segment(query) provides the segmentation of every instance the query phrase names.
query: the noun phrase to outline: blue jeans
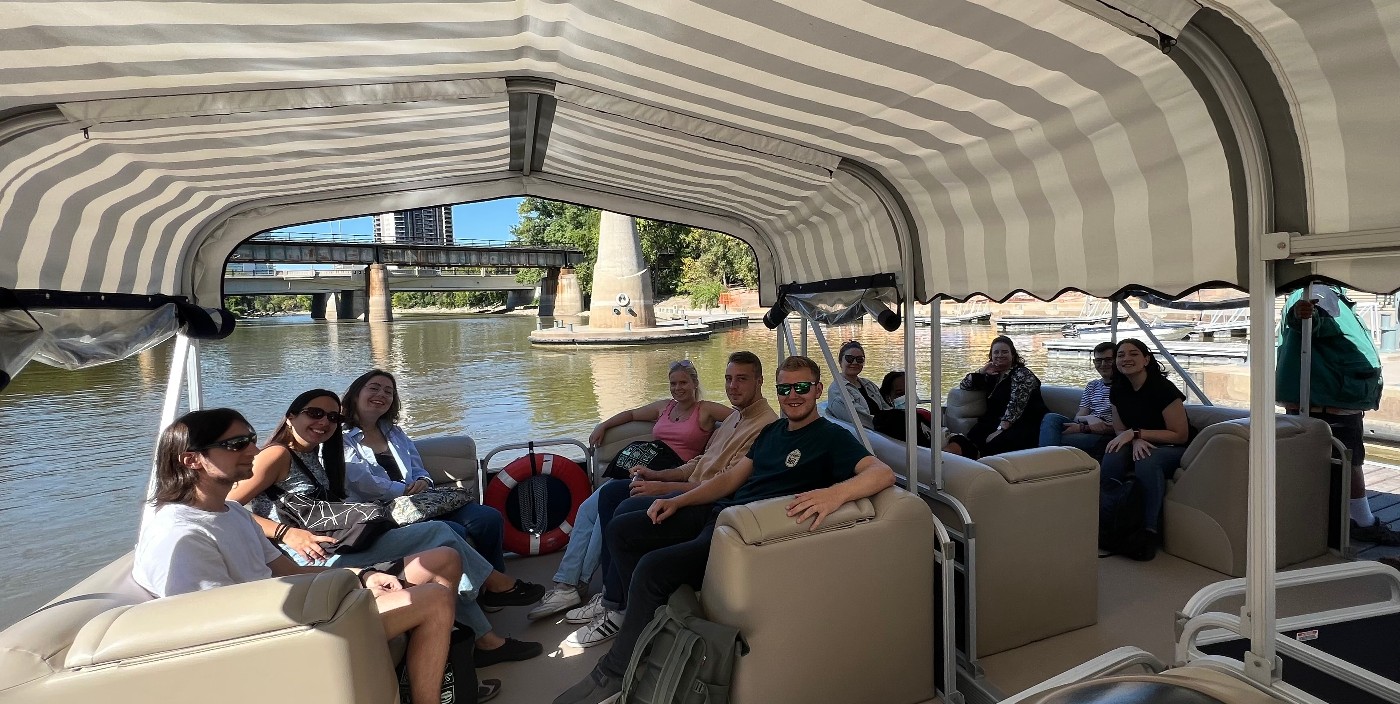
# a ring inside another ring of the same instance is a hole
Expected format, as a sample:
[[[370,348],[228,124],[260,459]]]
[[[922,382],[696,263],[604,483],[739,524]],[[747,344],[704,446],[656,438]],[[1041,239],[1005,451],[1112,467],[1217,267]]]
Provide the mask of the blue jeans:
[[[1064,433],[1064,424],[1075,422],[1070,418],[1054,412],[1045,415],[1041,423],[1039,433],[1039,447],[1045,447],[1066,446],[1078,448],[1097,458],[1102,456],[1105,448],[1113,436],[1101,435],[1089,433]]]
[[[1181,466],[1181,460],[1186,450],[1185,446],[1157,446],[1147,458],[1135,461],[1132,457],[1132,447],[1131,442],[1116,452],[1105,454],[1101,464],[1101,479],[1112,479],[1123,481],[1130,472],[1136,476],[1143,487],[1145,507],[1144,516],[1146,528],[1155,532],[1159,530],[1167,482]]]
[[[503,540],[503,517],[496,509],[474,502],[470,502],[457,510],[435,519],[446,523],[455,533],[467,540],[497,571],[505,572]]]
[[[598,514],[599,492],[593,492],[579,507],[564,555],[554,578],[555,583],[576,585],[588,582],[599,565],[602,542],[602,534],[598,527]]]
[[[493,629],[476,601],[478,593],[493,570],[492,566],[442,521],[425,521],[420,523],[389,530],[374,541],[368,549],[348,554],[332,554],[324,566],[341,567],[362,567],[393,560],[437,547],[453,548],[461,558],[463,571],[460,583],[456,611],[456,620],[472,629],[479,638]],[[309,564],[288,547],[280,546],[297,564],[304,566]]]

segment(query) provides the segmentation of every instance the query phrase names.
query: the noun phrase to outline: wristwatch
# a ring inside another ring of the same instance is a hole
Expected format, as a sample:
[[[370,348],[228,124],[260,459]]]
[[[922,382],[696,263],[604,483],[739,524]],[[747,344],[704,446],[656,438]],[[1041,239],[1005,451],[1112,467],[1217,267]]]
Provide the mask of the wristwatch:
[[[1133,431],[1133,439],[1136,440],[1141,438],[1141,430],[1134,428]]]

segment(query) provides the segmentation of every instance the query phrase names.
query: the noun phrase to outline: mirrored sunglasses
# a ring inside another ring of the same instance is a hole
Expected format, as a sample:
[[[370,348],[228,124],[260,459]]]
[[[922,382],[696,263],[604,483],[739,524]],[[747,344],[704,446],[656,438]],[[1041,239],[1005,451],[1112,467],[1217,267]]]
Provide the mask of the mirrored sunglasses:
[[[333,411],[329,412],[319,408],[313,407],[306,407],[299,414],[304,415],[313,420],[320,420],[324,418],[328,418],[335,423],[340,423],[344,422],[345,418],[341,413]]]
[[[193,449],[193,451],[202,452],[218,447],[233,452],[239,452],[251,445],[256,444],[257,440],[257,433],[251,433],[238,436],[215,442],[208,445]]]
[[[810,392],[815,382],[803,381],[804,382],[786,383],[780,383],[776,384],[775,389],[778,396],[786,396],[791,392],[795,391],[798,395],[804,395]]]

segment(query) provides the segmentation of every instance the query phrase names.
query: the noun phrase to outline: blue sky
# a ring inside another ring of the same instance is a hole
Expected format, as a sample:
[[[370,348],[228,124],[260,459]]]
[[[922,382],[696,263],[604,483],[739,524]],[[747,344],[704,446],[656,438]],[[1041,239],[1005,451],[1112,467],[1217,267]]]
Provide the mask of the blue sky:
[[[505,198],[497,200],[453,206],[453,222],[454,238],[460,241],[473,240],[507,241],[511,239],[510,230],[520,220],[518,211],[521,198]],[[372,234],[372,217],[355,218],[300,225],[286,229],[293,232],[362,234],[367,237]]]

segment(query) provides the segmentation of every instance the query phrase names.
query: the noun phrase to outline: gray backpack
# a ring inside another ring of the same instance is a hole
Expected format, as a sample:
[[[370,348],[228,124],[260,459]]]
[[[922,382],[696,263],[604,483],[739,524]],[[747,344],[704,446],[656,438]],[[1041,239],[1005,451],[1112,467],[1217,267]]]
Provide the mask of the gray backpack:
[[[682,586],[670,598],[668,604],[658,608],[653,619],[640,636],[622,681],[621,704],[727,704],[735,661],[749,650],[737,628],[705,620],[695,592],[688,586]]]

